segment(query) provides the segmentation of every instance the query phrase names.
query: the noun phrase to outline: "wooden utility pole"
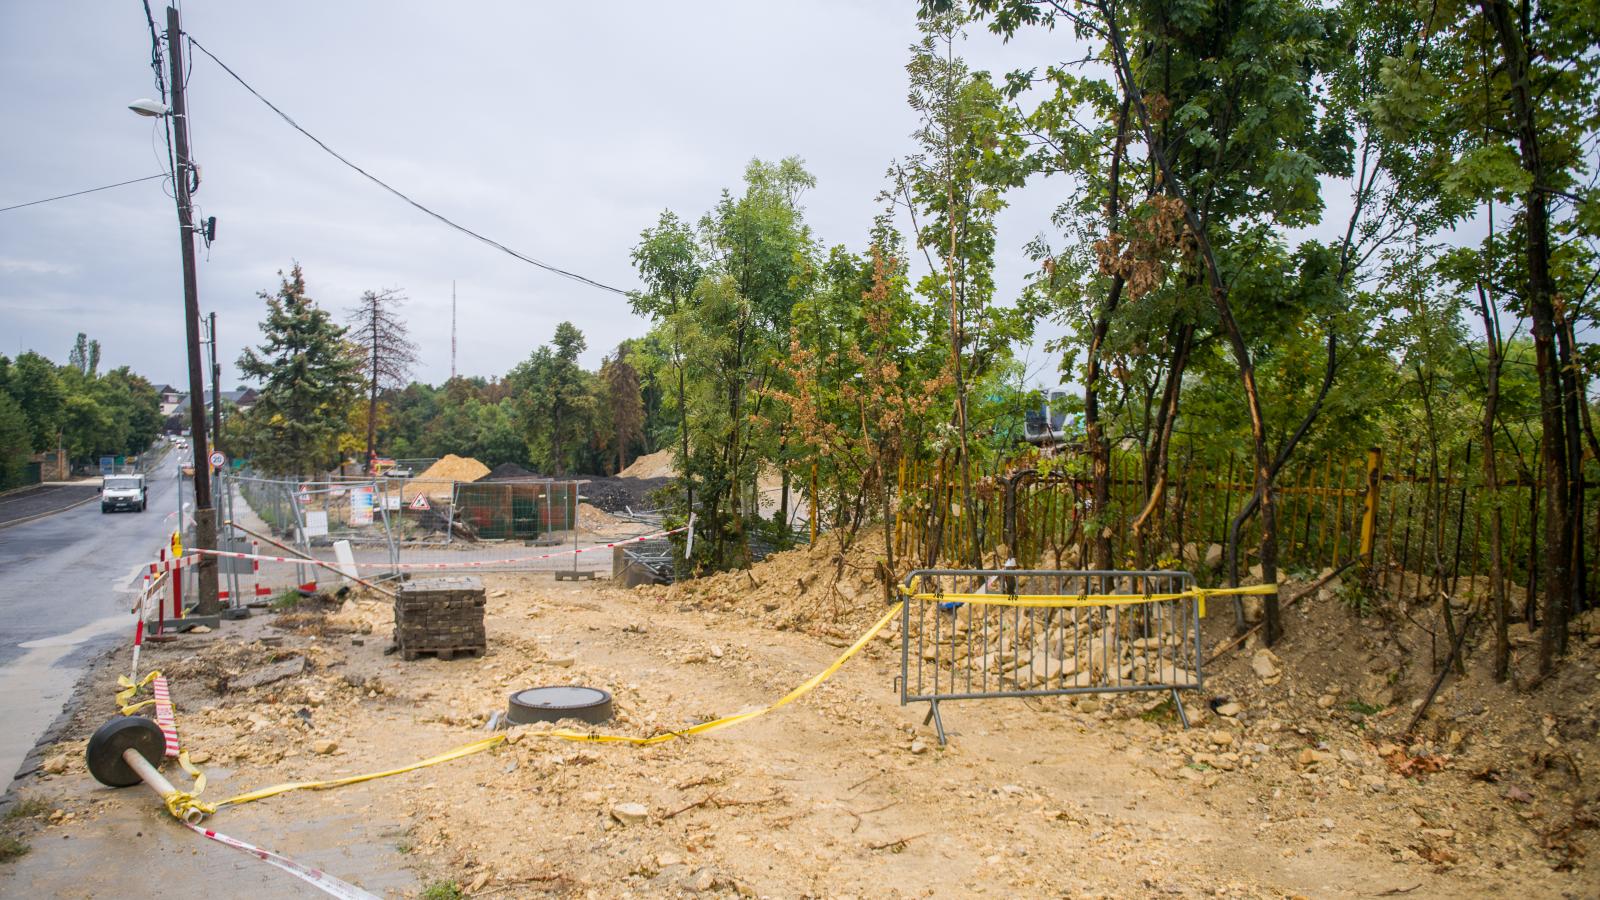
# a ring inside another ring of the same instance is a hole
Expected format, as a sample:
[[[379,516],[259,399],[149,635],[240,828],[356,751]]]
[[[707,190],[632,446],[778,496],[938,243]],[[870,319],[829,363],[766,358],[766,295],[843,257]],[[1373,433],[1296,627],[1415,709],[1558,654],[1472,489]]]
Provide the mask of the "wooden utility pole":
[[[216,522],[211,493],[211,479],[204,398],[205,388],[200,349],[200,322],[191,199],[193,165],[190,159],[180,22],[178,9],[168,6],[166,33],[172,90],[171,114],[176,154],[175,192],[180,230],[180,242],[185,300],[185,323],[190,389],[195,507],[195,548],[216,549]],[[222,609],[217,596],[217,570],[215,557],[206,556],[198,565],[199,594],[196,613],[213,616]]]

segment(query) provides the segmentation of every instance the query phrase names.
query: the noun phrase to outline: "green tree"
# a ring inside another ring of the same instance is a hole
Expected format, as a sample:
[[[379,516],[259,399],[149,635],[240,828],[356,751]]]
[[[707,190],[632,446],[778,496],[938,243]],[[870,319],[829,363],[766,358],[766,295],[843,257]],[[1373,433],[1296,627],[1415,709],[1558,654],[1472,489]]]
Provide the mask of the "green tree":
[[[338,441],[361,385],[360,360],[346,340],[345,332],[307,293],[303,272],[297,262],[286,277],[281,272],[278,292],[257,295],[267,304],[267,316],[260,327],[266,339],[257,348],[247,348],[237,361],[242,374],[261,383],[256,406],[242,417],[252,420],[240,430],[250,441],[242,448],[263,472],[286,475],[305,474],[332,467],[339,461]]]
[[[35,452],[56,449],[65,413],[66,395],[56,366],[40,354],[29,351],[20,354],[11,366],[8,378],[8,389],[28,420],[32,447]]]
[[[682,421],[690,436],[688,458],[680,463],[698,521],[695,566],[714,570],[749,564],[746,526],[760,515],[756,489],[759,468],[774,457],[782,440],[782,426],[772,428],[767,391],[782,375],[777,363],[790,325],[792,307],[808,293],[814,273],[814,243],[799,199],[816,181],[793,156],[774,164],[755,160],[746,167],[742,194],[725,191],[716,206],[700,220],[701,256],[707,263],[688,308],[684,333],[688,393]]]
[[[655,229],[645,229],[632,252],[633,261],[648,290],[629,296],[634,313],[648,317],[656,326],[654,343],[665,351],[675,383],[679,467],[689,460],[690,436],[687,421],[687,376],[684,355],[684,332],[689,302],[701,279],[703,271],[702,252],[690,227],[669,210],[661,212]],[[694,484],[686,481],[684,486],[687,508],[694,506]]]
[[[1351,159],[1345,117],[1330,112],[1320,88],[1342,62],[1337,15],[1290,0],[1233,4],[1121,4],[1108,0],[1070,6],[1021,0],[990,0],[977,4],[994,18],[994,29],[1008,34],[1025,25],[1069,25],[1098,46],[1098,60],[1112,70],[1115,104],[1100,103],[1130,117],[1130,130],[1142,147],[1141,168],[1147,173],[1143,248],[1135,235],[1109,233],[1099,249],[1101,269],[1131,285],[1138,277],[1157,287],[1171,274],[1201,297],[1237,369],[1249,431],[1255,491],[1233,526],[1230,578],[1236,582],[1238,534],[1244,519],[1260,510],[1263,581],[1275,583],[1278,557],[1274,479],[1318,415],[1322,396],[1281,439],[1273,431],[1257,370],[1274,337],[1314,328],[1328,336],[1330,366],[1336,360],[1337,330],[1330,317],[1345,307],[1330,250],[1310,241],[1290,251],[1281,230],[1313,224],[1322,212],[1319,177],[1344,174]],[[1267,642],[1274,643],[1282,631],[1277,596],[1269,594],[1265,603]],[[1175,370],[1193,333],[1186,327],[1170,347]],[[1171,404],[1181,386],[1168,379]]]
[[[507,376],[520,394],[523,430],[535,464],[555,475],[563,475],[572,470],[582,450],[594,409],[587,379],[577,360],[587,345],[582,332],[569,322],[562,322],[557,327],[550,344],[542,346]]]
[[[96,378],[101,352],[99,340],[89,340],[85,333],[81,332],[77,334],[73,348],[69,353],[68,366],[90,379]]]
[[[897,170],[897,192],[912,217],[917,247],[924,255],[929,270],[917,288],[931,302],[942,305],[954,388],[953,423],[956,436],[954,459],[959,476],[963,510],[973,508],[973,458],[968,390],[984,378],[998,361],[1009,356],[1010,342],[1027,338],[1025,320],[1006,316],[994,306],[995,217],[1004,208],[1003,191],[1019,181],[1023,168],[1017,163],[1022,141],[1003,96],[985,72],[973,72],[955,52],[965,21],[960,14],[949,11],[922,17],[923,40],[914,47],[907,69],[911,87],[908,101],[920,120],[915,136],[919,148]],[[976,550],[978,522],[970,515],[965,520],[971,536],[964,544]]]
[[[1585,323],[1592,328],[1600,314],[1595,288],[1596,242],[1600,237],[1600,190],[1594,186],[1593,142],[1600,133],[1600,63],[1595,54],[1595,6],[1578,0],[1513,4],[1504,0],[1452,2],[1417,11],[1425,38],[1406,42],[1385,59],[1382,122],[1398,139],[1410,141],[1419,162],[1412,179],[1417,188],[1466,201],[1456,219],[1485,214],[1492,227],[1475,265],[1458,257],[1448,266],[1456,282],[1471,286],[1491,340],[1499,344],[1498,309],[1502,306],[1530,323],[1540,394],[1540,478],[1545,487],[1541,570],[1544,595],[1540,675],[1548,675],[1567,646],[1569,614],[1585,605],[1584,440],[1599,455],[1592,428],[1585,428],[1587,379],[1595,370],[1593,347],[1586,349],[1576,340]],[[1507,233],[1492,228],[1496,206],[1510,207],[1514,213]],[[1503,673],[1507,641],[1497,636]],[[1504,632],[1504,615],[1497,613],[1497,632]],[[1484,440],[1492,445],[1494,430],[1486,427]],[[1490,377],[1500,376],[1497,359]]]
[[[6,390],[0,390],[0,490],[20,484],[32,451],[31,435],[28,419],[15,399]]]

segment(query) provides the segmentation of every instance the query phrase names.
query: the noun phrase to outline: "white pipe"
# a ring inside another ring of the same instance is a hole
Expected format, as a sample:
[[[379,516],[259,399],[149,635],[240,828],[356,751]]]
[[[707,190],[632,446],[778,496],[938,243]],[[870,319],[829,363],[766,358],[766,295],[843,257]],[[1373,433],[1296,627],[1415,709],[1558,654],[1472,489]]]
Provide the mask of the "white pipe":
[[[155,790],[165,803],[167,797],[176,792],[176,788],[134,748],[123,750],[122,758],[145,783]],[[182,819],[189,824],[199,824],[205,816],[199,809],[189,808]]]

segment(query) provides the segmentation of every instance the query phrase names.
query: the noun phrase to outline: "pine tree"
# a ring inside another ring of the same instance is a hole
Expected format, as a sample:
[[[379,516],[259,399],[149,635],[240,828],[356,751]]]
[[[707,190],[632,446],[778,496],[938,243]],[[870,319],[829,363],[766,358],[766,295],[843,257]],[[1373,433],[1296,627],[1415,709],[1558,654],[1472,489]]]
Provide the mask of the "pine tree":
[[[593,410],[585,374],[576,361],[587,345],[582,332],[569,322],[561,322],[550,344],[539,348],[508,376],[519,394],[524,428],[535,464],[558,476],[567,473],[574,453],[583,447],[583,435]]]
[[[249,456],[259,469],[274,474],[304,474],[337,464],[337,440],[348,419],[349,406],[356,400],[361,384],[359,351],[346,341],[346,332],[308,296],[301,267],[296,263],[286,278],[280,271],[281,284],[277,294],[259,293],[269,309],[261,328],[267,339],[257,348],[245,350],[237,363],[243,375],[262,381],[256,406],[248,413]]]
[[[626,468],[628,449],[643,439],[644,411],[639,374],[626,358],[627,348],[625,344],[619,346],[614,357],[603,363],[601,374],[605,383],[613,428],[618,472]]]

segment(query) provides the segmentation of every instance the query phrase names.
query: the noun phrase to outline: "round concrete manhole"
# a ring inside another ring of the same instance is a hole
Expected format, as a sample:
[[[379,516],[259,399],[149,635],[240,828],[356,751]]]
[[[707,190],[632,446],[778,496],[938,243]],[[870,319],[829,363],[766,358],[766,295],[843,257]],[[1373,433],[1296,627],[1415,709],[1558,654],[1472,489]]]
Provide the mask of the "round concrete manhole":
[[[525,724],[556,721],[562,719],[577,719],[587,723],[596,724],[610,721],[613,715],[613,699],[607,691],[583,686],[553,686],[526,689],[510,695],[507,721],[511,724]]]

